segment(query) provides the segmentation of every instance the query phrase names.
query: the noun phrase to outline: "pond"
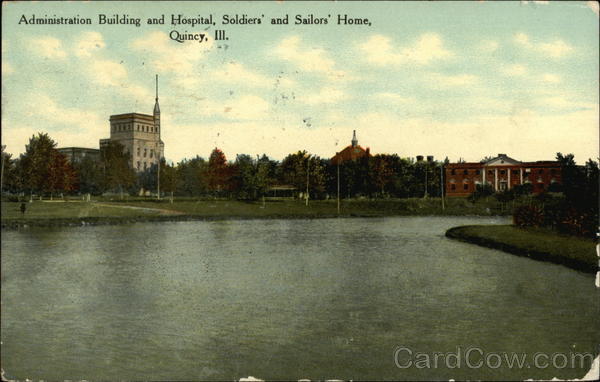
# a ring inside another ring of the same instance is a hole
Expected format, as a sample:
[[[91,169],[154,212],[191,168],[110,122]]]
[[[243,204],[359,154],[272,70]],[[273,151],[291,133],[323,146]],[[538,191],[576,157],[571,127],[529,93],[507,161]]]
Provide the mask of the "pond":
[[[553,354],[597,353],[599,336],[598,293],[592,276],[559,266],[447,239],[444,235],[446,228],[467,224],[507,224],[505,218],[449,217],[398,217],[306,220],[265,220],[147,223],[124,225],[2,231],[2,366],[7,378],[108,380],[123,379],[235,380],[249,375],[264,379],[460,379],[582,378],[591,362],[564,367],[551,363]],[[487,362],[488,354],[525,353],[529,367],[497,366],[495,355]],[[427,356],[449,352],[457,353],[461,367],[443,362],[426,364]],[[546,361],[546,369],[532,366],[533,355],[540,352]],[[468,349],[471,367],[466,366]]]

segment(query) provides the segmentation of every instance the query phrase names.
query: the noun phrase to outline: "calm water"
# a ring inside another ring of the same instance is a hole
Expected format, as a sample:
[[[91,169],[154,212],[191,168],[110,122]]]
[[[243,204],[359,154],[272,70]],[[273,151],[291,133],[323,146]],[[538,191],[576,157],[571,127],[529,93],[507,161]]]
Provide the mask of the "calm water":
[[[393,359],[397,346],[410,347],[415,353],[449,352],[476,346],[487,352],[545,352],[594,351],[599,341],[598,293],[590,276],[556,265],[538,262],[446,239],[443,235],[447,228],[460,224],[505,223],[504,219],[478,218],[403,217],[376,219],[279,220],[161,223],[12,231],[2,232],[2,365],[7,377],[38,379],[139,379],[231,380],[250,375],[270,379],[448,379],[481,378],[504,379],[582,377],[585,369],[476,369],[458,368],[398,369]]]

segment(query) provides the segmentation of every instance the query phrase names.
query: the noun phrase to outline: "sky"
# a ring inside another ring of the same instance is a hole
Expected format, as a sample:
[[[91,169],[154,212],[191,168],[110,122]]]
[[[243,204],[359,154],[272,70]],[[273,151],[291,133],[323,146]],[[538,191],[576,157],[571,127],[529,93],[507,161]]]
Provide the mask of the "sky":
[[[60,146],[98,147],[98,140],[109,137],[109,115],[132,112],[153,114],[155,74],[159,75],[162,136],[167,160],[175,162],[198,155],[207,158],[214,147],[221,148],[230,160],[243,153],[254,156],[265,153],[276,160],[302,149],[328,159],[349,144],[355,129],[360,145],[376,153],[396,153],[402,157],[433,155],[438,159],[477,161],[501,152],[522,161],[553,160],[557,152],[574,153],[578,163],[599,156],[599,19],[597,2],[460,2],[202,2],[2,2],[2,143],[14,157],[23,152],[28,139],[37,132],[47,132]],[[91,17],[93,25],[19,25],[20,16],[32,16]],[[192,17],[213,15],[216,25],[170,26],[171,13]],[[98,25],[98,14],[139,16],[143,25]],[[209,41],[179,43],[168,38],[171,31],[209,34]],[[261,18],[261,25],[221,25],[223,14]],[[293,25],[296,14],[328,18],[328,25]],[[337,14],[369,19],[371,25],[337,25]],[[165,14],[166,25],[146,25],[146,18]],[[270,18],[290,15],[290,25],[270,25]],[[229,41],[213,41],[214,29],[225,30]]]

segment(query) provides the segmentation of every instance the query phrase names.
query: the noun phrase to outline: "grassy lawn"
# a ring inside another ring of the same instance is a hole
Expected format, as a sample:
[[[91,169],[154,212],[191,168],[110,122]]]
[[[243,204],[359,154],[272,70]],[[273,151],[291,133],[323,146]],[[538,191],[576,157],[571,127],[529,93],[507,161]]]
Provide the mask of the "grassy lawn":
[[[31,203],[26,203],[26,213],[22,215],[20,209],[20,203],[14,202],[1,202],[1,214],[2,220],[23,219],[27,220],[44,219],[86,218],[89,217],[136,217],[157,215],[158,212],[152,211],[129,209],[100,205],[96,203],[76,202],[66,202],[56,201],[52,202],[42,201],[35,201]]]
[[[446,231],[446,236],[463,241],[502,250],[507,252],[540,260],[549,261],[565,265],[578,270],[595,273],[598,267],[598,257],[596,256],[595,241],[591,239],[562,235],[547,229],[523,229],[508,225],[476,225],[456,227]]]
[[[267,200],[264,204],[260,201],[251,202],[232,200],[201,200],[177,199],[172,203],[165,199],[160,201],[148,199],[144,200],[116,202],[129,205],[173,210],[194,216],[265,217],[322,217],[337,216],[337,200],[310,200],[308,208],[302,200]],[[364,199],[342,200],[340,207],[340,216],[387,216],[410,215],[498,215],[511,213],[509,207],[502,208],[501,204],[493,200],[482,200],[472,204],[463,198],[453,198],[447,199],[445,209],[441,209],[441,200],[437,198],[410,198],[408,199],[392,199],[370,200]]]
[[[118,198],[103,198],[90,202],[84,202],[80,200],[62,201],[42,201],[36,200],[31,203],[26,203],[27,209],[24,217],[20,211],[20,203],[3,201],[1,213],[3,227],[13,227],[25,224],[32,225],[68,225],[80,223],[83,221],[92,223],[153,220],[249,218],[319,218],[340,216],[344,217],[357,216],[363,217],[380,216],[424,215],[497,215],[510,213],[510,209],[502,206],[493,199],[481,200],[476,203],[469,202],[464,198],[451,198],[446,200],[446,208],[442,211],[440,198],[421,198],[372,200],[364,199],[342,200],[339,216],[336,200],[310,200],[308,207],[303,200],[278,200],[254,201],[178,198],[172,203],[167,199],[160,200],[128,197],[122,200]]]

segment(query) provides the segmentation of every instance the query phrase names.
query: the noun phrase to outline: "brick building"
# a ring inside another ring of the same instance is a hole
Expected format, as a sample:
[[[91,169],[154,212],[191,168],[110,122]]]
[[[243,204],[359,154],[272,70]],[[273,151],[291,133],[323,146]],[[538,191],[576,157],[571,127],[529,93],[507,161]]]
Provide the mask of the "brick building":
[[[158,164],[160,158],[164,158],[164,144],[161,138],[160,109],[158,99],[158,78],[157,80],[156,95],[154,109],[152,115],[137,113],[131,113],[115,115],[110,116],[110,138],[100,140],[100,146],[101,148],[111,142],[117,142],[124,146],[125,151],[129,154],[129,163],[132,168],[137,171],[144,171],[154,165]]]
[[[65,155],[70,163],[76,163],[81,162],[84,158],[88,157],[94,160],[98,160],[100,156],[100,150],[98,149],[78,147],[65,147],[56,149],[61,153]]]
[[[356,132],[354,129],[353,133],[353,137],[350,145],[345,148],[341,151],[336,153],[331,159],[332,164],[339,164],[348,161],[353,161],[361,158],[370,156],[370,149],[368,148],[365,149],[358,145],[358,141],[356,137]]]
[[[505,154],[498,154],[498,156],[485,162],[453,163],[445,165],[445,192],[447,196],[468,196],[474,192],[478,184],[486,184],[491,186],[495,192],[499,192],[510,189],[515,186],[530,183],[532,187],[532,192],[537,193],[547,191],[551,184],[556,183],[561,184],[561,168],[559,162],[551,161],[521,162],[509,157]]]

